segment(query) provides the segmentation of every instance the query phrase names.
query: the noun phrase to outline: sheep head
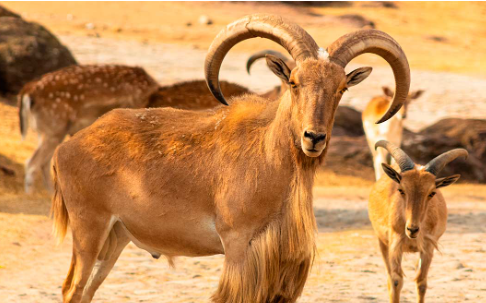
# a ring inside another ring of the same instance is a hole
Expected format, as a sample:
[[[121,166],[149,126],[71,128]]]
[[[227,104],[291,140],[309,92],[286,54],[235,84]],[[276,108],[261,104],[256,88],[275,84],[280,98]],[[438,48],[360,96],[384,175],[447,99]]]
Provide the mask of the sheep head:
[[[295,62],[295,67],[292,71],[281,57],[266,54],[267,63],[272,71],[282,80],[290,85],[290,91],[280,98],[291,98],[292,114],[290,127],[294,138],[300,138],[300,144],[303,152],[310,157],[317,157],[321,155],[330,139],[336,108],[343,94],[347,88],[359,83],[367,77],[371,71],[370,67],[359,68],[346,75],[344,69],[353,58],[364,53],[374,53],[379,55],[389,62],[394,72],[396,83],[396,93],[388,111],[378,122],[384,122],[395,114],[400,108],[407,97],[410,84],[410,74],[407,60],[399,45],[385,33],[374,30],[364,30],[343,36],[328,47],[327,51],[318,47],[316,43],[307,32],[297,25],[284,20],[278,16],[266,14],[254,14],[236,21],[229,25],[218,34],[209,49],[205,64],[205,73],[208,86],[213,95],[223,104],[228,105],[219,86],[219,71],[223,60],[227,52],[240,41],[256,37],[263,37],[277,42],[287,50]]]
[[[405,234],[412,239],[417,238],[427,213],[427,209],[429,202],[437,193],[437,189],[443,187],[453,184],[460,178],[459,174],[454,175],[442,178],[436,178],[440,171],[450,162],[459,157],[467,158],[468,152],[464,149],[455,149],[444,153],[431,160],[427,165],[423,166],[415,165],[411,159],[399,148],[384,140],[376,142],[375,148],[382,147],[386,149],[396,161],[401,171],[400,173],[388,164],[382,163],[383,170],[389,178],[398,184],[397,192],[395,194],[403,206],[405,211],[405,218],[406,222],[405,229]]]

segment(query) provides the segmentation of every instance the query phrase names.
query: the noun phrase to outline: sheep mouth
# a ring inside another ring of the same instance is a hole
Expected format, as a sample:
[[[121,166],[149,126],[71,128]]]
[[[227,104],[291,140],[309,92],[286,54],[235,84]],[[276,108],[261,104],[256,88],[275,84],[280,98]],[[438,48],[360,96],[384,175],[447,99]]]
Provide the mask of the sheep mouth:
[[[413,234],[409,233],[407,233],[407,236],[411,239],[416,239],[418,237],[418,233]]]
[[[319,157],[325,149],[325,146],[324,148],[318,149],[314,148],[310,149],[304,148],[302,149],[305,155],[309,157]]]

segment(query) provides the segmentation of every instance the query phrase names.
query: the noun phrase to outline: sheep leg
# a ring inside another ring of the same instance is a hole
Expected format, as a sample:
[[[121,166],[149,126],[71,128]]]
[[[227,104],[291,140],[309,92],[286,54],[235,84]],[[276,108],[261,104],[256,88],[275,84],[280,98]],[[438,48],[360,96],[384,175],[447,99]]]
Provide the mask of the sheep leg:
[[[112,223],[110,219],[102,216],[97,219],[95,215],[85,214],[91,219],[88,225],[86,221],[80,220],[75,216],[70,217],[73,237],[73,260],[67,277],[63,286],[63,303],[78,303],[82,302],[84,290],[88,282],[96,262],[98,256],[107,238],[112,227]]]
[[[427,287],[427,279],[428,273],[433,257],[434,252],[433,248],[429,248],[420,254],[420,261],[417,275],[416,280],[417,291],[418,295],[417,302],[420,303],[425,303],[425,295]]]
[[[86,285],[82,300],[83,303],[90,303],[96,291],[109,274],[123,250],[130,241],[123,228],[119,223],[115,223],[108,237],[105,242],[106,250],[105,254],[102,256],[102,252],[98,255],[99,265],[93,272],[88,284]],[[104,251],[105,247],[101,250]]]
[[[399,303],[400,299],[400,293],[403,286],[403,272],[401,267],[402,255],[402,251],[400,245],[400,241],[394,241],[392,245],[391,244],[391,249],[389,255],[390,273],[388,279],[389,294],[391,303]]]
[[[380,249],[385,265],[387,276],[387,280],[388,280],[387,284],[388,288],[388,292],[390,292],[391,291],[390,286],[390,275],[391,271],[390,268],[389,253],[389,249],[387,245],[380,240],[378,240]]]

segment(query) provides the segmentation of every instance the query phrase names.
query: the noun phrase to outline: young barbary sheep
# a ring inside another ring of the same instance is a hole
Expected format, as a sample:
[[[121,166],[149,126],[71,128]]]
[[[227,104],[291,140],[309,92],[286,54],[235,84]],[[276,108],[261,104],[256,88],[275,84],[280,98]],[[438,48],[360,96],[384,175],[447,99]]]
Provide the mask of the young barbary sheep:
[[[446,229],[447,215],[447,209],[445,200],[439,189],[454,183],[459,179],[460,175],[454,175],[442,178],[437,178],[440,171],[450,162],[459,157],[467,157],[468,153],[465,149],[455,149],[438,156],[424,166],[416,165],[401,149],[389,142],[383,140],[376,143],[376,148],[381,147],[387,150],[398,164],[393,167],[383,162],[382,166],[386,176],[382,176],[374,185],[371,192],[369,202],[369,218],[376,233],[388,276],[388,287],[390,302],[398,303],[403,283],[403,274],[401,263],[403,253],[414,252],[420,253],[420,258],[416,280],[419,303],[423,303],[427,287],[427,276],[438,241]],[[395,169],[400,168],[400,173]]]
[[[383,87],[384,96],[374,97],[367,105],[365,109],[362,113],[362,122],[368,144],[372,154],[376,181],[383,175],[383,171],[381,168],[381,163],[386,162],[389,164],[395,163],[390,159],[386,159],[386,152],[383,150],[375,150],[375,143],[381,140],[385,140],[397,146],[400,146],[402,141],[403,125],[404,120],[406,117],[409,104],[414,100],[422,96],[423,90],[417,90],[409,93],[405,103],[399,111],[392,118],[385,122],[378,125],[375,122],[378,118],[382,116],[389,106],[394,93],[389,87]]]

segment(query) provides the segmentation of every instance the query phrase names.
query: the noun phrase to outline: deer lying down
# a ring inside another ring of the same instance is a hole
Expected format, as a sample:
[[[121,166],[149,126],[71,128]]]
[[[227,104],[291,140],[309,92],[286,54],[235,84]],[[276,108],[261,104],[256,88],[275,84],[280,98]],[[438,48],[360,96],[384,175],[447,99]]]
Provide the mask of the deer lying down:
[[[438,156],[424,166],[417,165],[399,148],[384,140],[376,142],[376,148],[381,147],[386,149],[398,164],[394,168],[386,163],[381,164],[387,176],[381,177],[372,188],[369,201],[369,217],[379,241],[388,276],[388,286],[390,302],[398,303],[403,283],[403,272],[401,266],[402,255],[406,252],[420,252],[420,258],[416,280],[418,296],[417,302],[423,302],[427,286],[427,275],[438,241],[446,229],[447,215],[446,203],[439,189],[454,183],[459,179],[460,175],[454,175],[443,178],[436,178],[440,171],[450,162],[459,157],[467,157],[468,153],[463,149],[455,149]],[[398,166],[402,172],[395,171]]]
[[[25,185],[25,191],[30,194],[33,190],[34,178],[38,172],[42,171],[43,178],[47,188],[52,189],[49,163],[56,148],[63,140],[66,135],[72,135],[93,123],[98,117],[115,108],[142,108],[147,106],[151,94],[157,90],[158,84],[142,68],[116,65],[89,65],[67,67],[45,75],[39,79],[26,84],[18,95],[20,129],[23,139],[26,135],[30,121],[32,128],[38,132],[39,140],[38,147],[26,164]]]
[[[393,96],[393,92],[389,87],[383,87],[384,96],[374,97],[367,105],[362,114],[362,118],[363,126],[369,147],[372,153],[376,180],[380,179],[383,174],[381,167],[381,162],[386,162],[389,164],[393,164],[393,160],[388,163],[386,156],[386,152],[382,150],[375,151],[375,143],[381,140],[386,140],[397,146],[401,145],[403,129],[403,122],[406,117],[409,104],[414,100],[422,96],[423,90],[417,90],[409,93],[405,103],[397,114],[386,122],[379,125],[375,123],[376,119],[380,117],[390,104]]]

